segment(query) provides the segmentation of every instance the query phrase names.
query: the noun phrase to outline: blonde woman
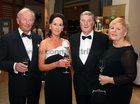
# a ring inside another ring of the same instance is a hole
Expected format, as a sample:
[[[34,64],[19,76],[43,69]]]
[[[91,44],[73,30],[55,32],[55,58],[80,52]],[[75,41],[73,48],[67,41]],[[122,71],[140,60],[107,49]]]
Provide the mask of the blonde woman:
[[[135,78],[136,78],[137,70],[136,64],[137,56],[132,45],[128,40],[127,36],[128,32],[128,25],[123,18],[120,18],[118,17],[111,22],[109,26],[109,36],[112,42],[109,48],[102,59],[105,63],[105,67],[104,67],[102,75],[99,76],[99,79],[100,83],[104,88],[106,90],[109,101],[108,104],[130,104],[130,102],[132,94],[132,84]]]

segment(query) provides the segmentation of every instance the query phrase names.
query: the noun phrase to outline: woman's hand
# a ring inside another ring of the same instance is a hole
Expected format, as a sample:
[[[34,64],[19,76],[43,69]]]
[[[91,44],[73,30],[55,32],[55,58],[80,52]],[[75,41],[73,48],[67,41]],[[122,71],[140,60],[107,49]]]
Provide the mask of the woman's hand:
[[[104,75],[99,75],[99,80],[101,85],[104,85],[109,83],[114,84],[114,82],[113,77],[111,77]]]
[[[63,67],[67,68],[71,66],[70,63],[71,63],[69,59],[60,59],[58,62],[58,67]]]

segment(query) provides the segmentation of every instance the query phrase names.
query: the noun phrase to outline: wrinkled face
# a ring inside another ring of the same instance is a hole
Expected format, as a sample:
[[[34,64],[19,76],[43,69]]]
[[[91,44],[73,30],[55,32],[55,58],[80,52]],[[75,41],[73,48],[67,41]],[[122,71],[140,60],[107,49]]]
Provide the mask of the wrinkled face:
[[[85,35],[87,35],[93,30],[94,22],[94,21],[91,16],[87,15],[83,15],[80,21],[80,25],[81,29]]]
[[[120,23],[116,23],[112,24],[109,28],[109,36],[111,40],[115,41],[124,40],[124,38],[125,38],[127,33],[124,28],[124,26]]]
[[[54,35],[60,36],[61,32],[62,32],[64,27],[63,22],[63,20],[61,18],[58,17],[54,18],[54,19],[50,25],[50,28],[53,36]]]
[[[22,30],[23,31],[27,33],[30,31],[34,23],[34,18],[31,12],[26,12],[22,14],[21,13],[20,17],[17,18],[17,23]]]

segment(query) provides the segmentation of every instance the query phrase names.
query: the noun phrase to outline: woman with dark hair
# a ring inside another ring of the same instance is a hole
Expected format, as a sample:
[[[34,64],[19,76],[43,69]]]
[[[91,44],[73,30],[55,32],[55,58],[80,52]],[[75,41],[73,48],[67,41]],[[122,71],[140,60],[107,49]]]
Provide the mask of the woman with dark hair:
[[[45,104],[72,104],[72,85],[70,67],[70,56],[69,49],[70,51],[69,45],[69,41],[65,39],[60,36],[64,28],[64,24],[65,18],[64,20],[64,15],[59,13],[55,13],[53,14],[52,14],[49,20],[49,28],[51,32],[50,32],[49,36],[40,43],[39,52],[39,67],[41,71],[45,71],[46,72],[45,77]],[[67,55],[67,59],[66,57]],[[68,57],[69,55],[69,59]]]

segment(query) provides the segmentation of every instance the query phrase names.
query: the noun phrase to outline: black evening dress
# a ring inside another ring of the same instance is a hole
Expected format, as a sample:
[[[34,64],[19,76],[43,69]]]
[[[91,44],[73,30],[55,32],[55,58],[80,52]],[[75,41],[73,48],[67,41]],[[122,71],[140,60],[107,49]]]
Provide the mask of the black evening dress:
[[[107,75],[114,78],[115,84],[108,84],[103,86],[107,93],[108,97],[110,103],[107,104],[130,104],[130,102],[132,94],[132,85],[134,80],[136,76],[137,70],[136,63],[137,59],[137,55],[134,50],[132,46],[127,46],[119,48],[115,48],[112,44],[105,54],[103,58],[104,61],[105,59],[105,67],[103,71],[103,75]]]
[[[67,69],[58,67],[56,68],[51,70],[45,73],[45,104],[72,104],[72,82],[70,68]],[[54,62],[59,60],[65,57],[63,56],[64,48],[60,46],[60,47],[57,48],[49,51],[47,53],[47,57],[45,62],[46,64]],[[66,69],[69,73],[64,74],[64,72]]]

